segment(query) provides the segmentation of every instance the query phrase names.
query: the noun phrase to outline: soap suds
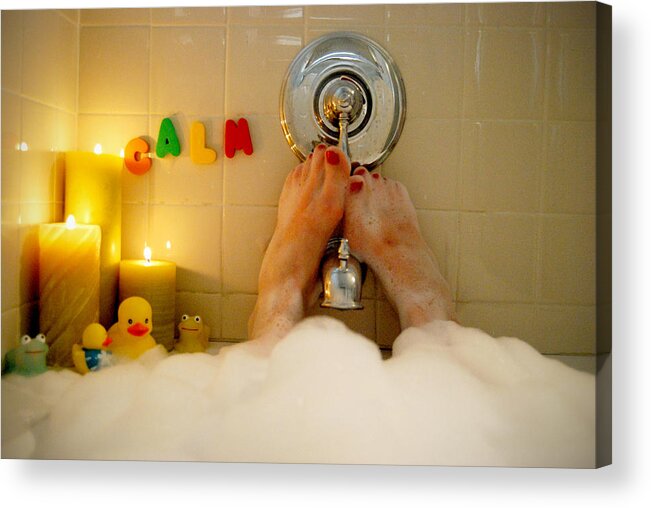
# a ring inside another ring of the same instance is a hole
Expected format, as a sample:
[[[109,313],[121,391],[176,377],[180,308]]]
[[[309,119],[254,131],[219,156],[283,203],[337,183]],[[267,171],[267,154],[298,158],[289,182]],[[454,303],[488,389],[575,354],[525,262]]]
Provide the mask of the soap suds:
[[[3,376],[2,384],[2,457],[77,459],[129,459],[330,463],[593,467],[595,459],[595,377],[544,357],[518,338],[492,338],[481,331],[442,321],[404,331],[394,344],[393,357],[383,361],[376,345],[330,317],[314,317],[302,321],[266,356],[244,344],[224,348],[215,356],[203,353],[169,355],[160,347],[146,353],[139,359],[83,376],[69,371],[50,371],[38,377]]]

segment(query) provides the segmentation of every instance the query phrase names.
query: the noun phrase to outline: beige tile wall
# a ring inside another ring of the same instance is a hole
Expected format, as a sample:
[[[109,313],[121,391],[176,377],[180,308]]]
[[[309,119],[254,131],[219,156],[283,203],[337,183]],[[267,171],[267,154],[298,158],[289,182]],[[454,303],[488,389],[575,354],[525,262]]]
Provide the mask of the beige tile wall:
[[[37,227],[39,223],[61,220],[63,199],[63,174],[58,153],[75,148],[77,141],[77,93],[79,33],[78,13],[74,11],[42,10],[28,11],[10,11],[2,10],[2,265],[2,354],[15,345],[21,334],[29,333],[33,336],[38,333],[38,289],[37,268],[38,248]]]
[[[374,38],[394,56],[404,77],[409,108],[402,138],[381,172],[404,183],[411,193],[423,231],[451,284],[461,322],[500,335],[516,335],[548,353],[586,353],[594,350],[595,34],[595,3],[464,4],[80,10],[79,23],[79,94],[75,110],[76,82],[36,51],[45,41],[29,39],[22,56],[5,53],[5,38],[18,37],[14,23],[6,34],[3,14],[3,313],[6,295],[13,299],[7,313],[34,301],[33,287],[23,284],[29,296],[17,299],[21,276],[9,272],[5,289],[5,266],[22,267],[19,228],[5,230],[5,217],[20,216],[23,203],[14,196],[43,192],[24,184],[25,177],[4,171],[5,158],[17,168],[32,154],[5,150],[5,118],[19,117],[38,139],[61,136],[48,122],[64,122],[69,129],[78,121],[77,148],[90,151],[99,142],[107,152],[118,153],[130,138],[144,136],[154,145],[162,117],[171,116],[182,141],[181,157],[156,160],[150,173],[138,177],[125,173],[123,202],[123,257],[139,257],[146,241],[158,256],[178,263],[177,313],[202,313],[215,339],[238,340],[246,336],[246,321],[254,304],[258,268],[273,229],[278,196],[287,171],[298,163],[284,141],[278,118],[279,89],[287,66],[306,42],[333,30],[352,29]],[[337,314],[354,329],[388,347],[399,331],[397,318],[371,276],[364,287],[364,312]],[[249,119],[255,154],[226,159],[223,154],[223,120],[242,116]],[[220,152],[216,163],[205,166],[191,164],[187,142],[190,123],[198,119],[207,126],[207,143]],[[76,19],[52,11],[42,14],[56,20],[57,38],[63,45],[72,34],[62,63],[76,67]],[[50,74],[64,76],[64,84],[54,88],[29,66],[23,73],[18,70],[27,58],[39,59]],[[39,196],[34,221],[52,220],[52,196]],[[22,31],[39,31],[35,13]],[[9,191],[5,202],[5,180],[22,194]],[[55,26],[39,18],[46,31]],[[36,174],[48,165],[34,164]]]

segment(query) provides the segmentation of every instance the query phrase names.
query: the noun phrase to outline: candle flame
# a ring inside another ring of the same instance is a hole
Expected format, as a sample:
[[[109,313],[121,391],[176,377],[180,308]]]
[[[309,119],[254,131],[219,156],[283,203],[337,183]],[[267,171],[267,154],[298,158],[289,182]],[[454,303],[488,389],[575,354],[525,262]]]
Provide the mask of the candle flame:
[[[97,143],[94,148],[94,153],[98,155],[102,154],[102,145],[98,143]]]
[[[66,222],[66,228],[70,230],[73,229],[75,229],[76,225],[76,221],[74,215],[71,214],[67,217]]]
[[[166,245],[166,247],[168,250],[171,249],[171,241],[169,240],[167,240]]]
[[[152,254],[151,249],[149,246],[145,246],[143,253],[146,263],[149,264],[151,263]]]
[[[125,153],[124,149],[121,149],[119,155],[122,159],[123,157],[124,159]]]

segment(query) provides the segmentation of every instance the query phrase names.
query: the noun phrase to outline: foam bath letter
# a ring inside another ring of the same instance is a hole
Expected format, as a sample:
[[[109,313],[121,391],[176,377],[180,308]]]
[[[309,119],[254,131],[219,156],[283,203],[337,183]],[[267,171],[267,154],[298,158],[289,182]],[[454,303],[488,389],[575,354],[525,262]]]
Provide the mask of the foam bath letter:
[[[217,157],[216,151],[205,146],[206,131],[203,123],[196,121],[191,124],[190,143],[190,154],[192,162],[198,164],[209,164],[215,161]]]
[[[132,173],[140,176],[150,170],[152,162],[151,158],[142,155],[149,152],[149,144],[143,138],[134,138],[126,145],[124,158],[127,169]]]
[[[243,150],[246,155],[250,155],[253,153],[253,149],[249,129],[248,123],[246,119],[240,118],[236,124],[233,120],[227,120],[225,126],[225,148],[224,146],[225,155],[229,158],[233,158],[235,154],[236,150]]]
[[[168,153],[176,157],[180,154],[180,143],[173,124],[170,118],[164,118],[161,123],[156,148],[156,155],[161,158],[165,157]]]

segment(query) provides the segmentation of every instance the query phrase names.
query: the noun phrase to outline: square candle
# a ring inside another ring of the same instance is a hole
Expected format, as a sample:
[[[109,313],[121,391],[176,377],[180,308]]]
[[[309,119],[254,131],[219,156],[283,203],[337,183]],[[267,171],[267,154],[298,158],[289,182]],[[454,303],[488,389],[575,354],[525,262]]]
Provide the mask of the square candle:
[[[74,223],[74,218],[70,217],[66,223],[40,224],[39,229],[39,318],[40,332],[46,335],[49,346],[48,363],[52,365],[72,366],[71,348],[73,344],[80,341],[85,327],[99,320],[100,268],[100,255],[101,231],[99,225],[80,225]]]

